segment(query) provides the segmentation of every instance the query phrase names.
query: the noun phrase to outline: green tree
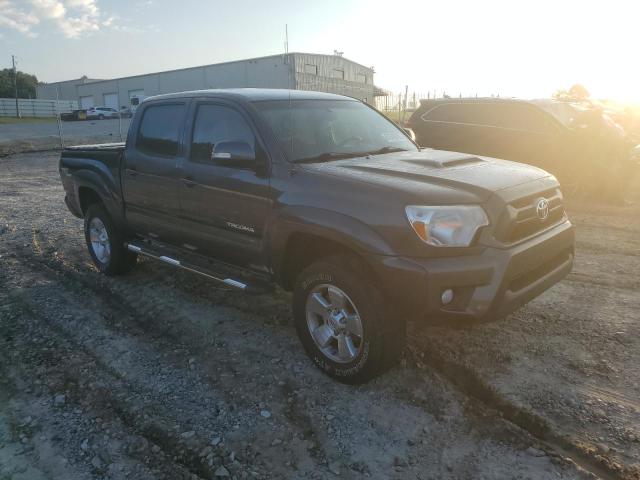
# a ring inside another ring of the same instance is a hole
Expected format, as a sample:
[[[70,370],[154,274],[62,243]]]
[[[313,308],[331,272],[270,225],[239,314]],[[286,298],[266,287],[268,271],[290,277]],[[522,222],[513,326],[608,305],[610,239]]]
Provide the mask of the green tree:
[[[17,71],[17,76],[18,98],[36,98],[36,88],[38,81],[36,76],[19,71]],[[15,96],[14,85],[14,75],[12,69],[7,68],[0,71],[0,98],[12,98]]]

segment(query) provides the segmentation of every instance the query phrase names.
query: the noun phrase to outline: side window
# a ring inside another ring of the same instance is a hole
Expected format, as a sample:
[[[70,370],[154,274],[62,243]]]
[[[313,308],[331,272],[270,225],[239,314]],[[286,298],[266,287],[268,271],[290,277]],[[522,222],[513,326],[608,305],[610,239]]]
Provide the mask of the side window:
[[[533,132],[550,134],[557,131],[552,121],[546,113],[533,106],[528,106],[523,109],[527,112],[522,117],[523,119],[522,128]]]
[[[524,105],[481,103],[461,103],[459,104],[445,104],[437,106],[423,114],[422,118],[426,121],[448,122],[478,126],[483,126],[541,132],[546,132],[552,127],[543,114],[535,109]]]
[[[236,141],[245,142],[255,149],[255,137],[250,127],[242,116],[235,110],[228,107],[216,105],[200,105],[197,110],[192,138],[190,158],[195,161],[206,161],[211,159],[212,151],[216,144],[222,141]]]
[[[496,105],[491,110],[491,117],[487,120],[487,124],[498,127],[538,133],[548,133],[552,132],[552,124],[544,113],[533,107],[527,105],[509,104]]]
[[[517,128],[514,124],[517,120],[517,113],[508,105],[477,104],[479,105],[473,105],[474,109],[472,109],[473,114],[470,123],[472,123],[486,126],[506,128]]]
[[[466,106],[451,104],[444,104],[433,107],[422,115],[423,120],[427,121],[448,122],[466,122],[466,108],[459,108]]]
[[[139,129],[136,144],[136,148],[141,151],[150,155],[173,156],[177,155],[179,148],[179,138],[185,112],[185,104],[168,104],[148,107],[145,111]]]

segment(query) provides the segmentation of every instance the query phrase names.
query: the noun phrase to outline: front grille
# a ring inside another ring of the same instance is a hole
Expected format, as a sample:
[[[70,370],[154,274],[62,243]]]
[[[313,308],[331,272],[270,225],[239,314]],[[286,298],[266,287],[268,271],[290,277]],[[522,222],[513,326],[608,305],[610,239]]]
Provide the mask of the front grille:
[[[562,195],[558,189],[552,189],[523,197],[511,202],[506,207],[498,222],[498,227],[496,231],[496,238],[500,241],[506,243],[514,243],[534,235],[552,226],[561,222],[565,217],[565,213]],[[548,201],[548,215],[546,219],[542,220],[539,216],[537,210],[537,204],[542,198]]]

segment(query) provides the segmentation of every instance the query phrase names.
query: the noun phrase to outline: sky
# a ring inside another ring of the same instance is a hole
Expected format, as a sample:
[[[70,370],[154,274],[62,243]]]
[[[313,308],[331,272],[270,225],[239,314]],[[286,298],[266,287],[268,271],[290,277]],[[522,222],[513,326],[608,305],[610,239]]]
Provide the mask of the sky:
[[[529,98],[549,97],[554,91],[581,82],[595,97],[640,103],[640,2],[636,0],[448,0],[440,1],[418,0],[394,1],[368,0],[225,0],[0,0],[0,68],[11,67],[11,55],[15,53],[20,70],[34,74],[42,81],[58,81],[87,75],[92,78],[111,78],[281,53],[284,49],[285,27],[288,23],[290,51],[321,53],[344,52],[344,57],[375,68],[375,84],[396,93],[408,86],[410,91],[486,96],[495,95]]]

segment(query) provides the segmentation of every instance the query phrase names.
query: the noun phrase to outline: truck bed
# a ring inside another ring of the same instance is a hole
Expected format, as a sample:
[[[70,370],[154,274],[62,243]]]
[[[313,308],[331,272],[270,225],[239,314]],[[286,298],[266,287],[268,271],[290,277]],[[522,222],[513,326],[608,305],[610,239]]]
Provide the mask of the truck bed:
[[[93,185],[96,191],[109,192],[102,200],[115,218],[121,209],[120,165],[125,149],[125,142],[117,143],[110,143],[79,145],[66,147],[61,153],[59,166],[62,183],[66,193],[65,201],[73,214],[79,217],[83,217],[81,186]]]
[[[71,146],[67,147],[62,151],[60,163],[61,167],[76,168],[86,167],[87,164],[97,160],[104,163],[110,169],[118,169],[120,160],[125,148],[125,142],[119,142],[117,143],[112,143],[92,144]],[[117,172],[114,171],[114,175],[118,177]]]

